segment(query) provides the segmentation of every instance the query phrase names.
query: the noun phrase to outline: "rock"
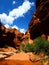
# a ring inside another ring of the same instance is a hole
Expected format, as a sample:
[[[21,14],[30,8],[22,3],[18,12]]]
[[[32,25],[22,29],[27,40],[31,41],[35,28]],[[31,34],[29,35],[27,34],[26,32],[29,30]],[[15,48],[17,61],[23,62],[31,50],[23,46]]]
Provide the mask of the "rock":
[[[0,54],[0,59],[2,59],[6,57],[6,55]]]
[[[49,0],[36,0],[36,9],[39,5],[40,6],[41,3]]]
[[[15,52],[17,50],[14,48],[9,46],[6,48],[0,48],[0,52]]]
[[[36,62],[41,60],[39,59],[41,59],[39,55],[31,54],[30,53],[29,58],[32,62]]]
[[[46,35],[44,34],[42,34],[41,37],[43,40],[46,40]]]
[[[40,1],[37,0],[37,10],[35,11],[30,23],[29,24],[29,28],[28,29],[30,33],[30,38],[33,39],[37,37],[43,35],[41,34],[45,34],[47,37],[49,34],[49,0],[38,0]]]
[[[30,33],[28,32],[26,32],[24,36],[20,39],[22,39],[22,44],[28,44],[29,42],[30,37]]]
[[[0,21],[0,47],[4,47],[6,45],[14,47],[14,48],[19,47],[22,41],[21,38],[22,38],[24,34],[22,33],[18,30],[14,28],[15,29],[9,28],[5,28],[1,23]]]
[[[33,40],[31,38],[30,40],[30,35],[29,31],[26,31],[25,35],[21,38],[22,40],[22,44],[29,44],[27,43],[32,44],[33,44]]]

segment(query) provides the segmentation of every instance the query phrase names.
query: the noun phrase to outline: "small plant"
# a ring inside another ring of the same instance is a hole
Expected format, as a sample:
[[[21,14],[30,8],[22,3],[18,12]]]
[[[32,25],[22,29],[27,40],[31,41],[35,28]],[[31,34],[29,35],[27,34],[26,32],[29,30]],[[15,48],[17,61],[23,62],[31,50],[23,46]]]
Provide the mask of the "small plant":
[[[22,44],[22,50],[25,52],[32,52],[33,50],[33,45],[28,43],[29,44]]]
[[[34,42],[33,47],[33,51],[37,53],[42,52],[44,52],[49,55],[49,41],[45,40],[44,40],[40,37],[39,37],[35,39]]]
[[[44,41],[41,37],[37,37],[39,38],[34,39],[34,44],[26,43],[28,44],[23,44],[21,45],[21,49],[25,52],[31,52],[38,53],[43,52],[47,54],[48,56],[49,54],[49,41],[45,40]]]

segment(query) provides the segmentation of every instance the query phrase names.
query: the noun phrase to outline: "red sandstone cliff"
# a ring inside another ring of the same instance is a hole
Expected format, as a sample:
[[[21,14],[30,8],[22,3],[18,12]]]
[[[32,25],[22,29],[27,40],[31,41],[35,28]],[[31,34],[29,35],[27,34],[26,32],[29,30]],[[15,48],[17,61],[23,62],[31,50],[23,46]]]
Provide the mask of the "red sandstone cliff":
[[[29,24],[29,30],[31,39],[33,39],[37,37],[43,35],[41,34],[45,34],[47,37],[49,34],[49,0],[36,0],[37,9],[35,13],[34,11],[34,14],[32,18],[30,23]]]
[[[5,45],[11,46],[15,48],[19,46],[20,46],[22,40],[21,39],[21,38],[24,34],[20,32],[20,31],[16,29],[13,29],[9,28],[11,29],[5,28],[0,22],[0,47],[3,47]]]

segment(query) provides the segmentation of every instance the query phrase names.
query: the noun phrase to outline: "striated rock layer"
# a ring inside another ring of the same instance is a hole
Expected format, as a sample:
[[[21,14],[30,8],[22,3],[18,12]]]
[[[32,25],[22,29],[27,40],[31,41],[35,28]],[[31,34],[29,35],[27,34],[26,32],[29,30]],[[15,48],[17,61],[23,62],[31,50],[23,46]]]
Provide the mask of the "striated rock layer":
[[[49,36],[49,0],[38,0],[36,1],[37,9],[35,13],[34,11],[34,14],[32,18],[30,23],[29,24],[29,30],[31,39],[33,39],[37,37],[43,35],[41,34],[46,34],[44,35]]]

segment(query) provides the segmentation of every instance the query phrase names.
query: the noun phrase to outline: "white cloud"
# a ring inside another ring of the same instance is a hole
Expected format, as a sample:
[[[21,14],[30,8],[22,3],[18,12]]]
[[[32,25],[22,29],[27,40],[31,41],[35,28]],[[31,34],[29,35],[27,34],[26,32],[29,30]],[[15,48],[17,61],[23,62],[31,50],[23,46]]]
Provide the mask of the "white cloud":
[[[2,21],[2,23],[7,24],[11,24],[9,25],[13,24],[13,21],[18,18],[21,17],[23,17],[26,12],[28,12],[28,9],[29,11],[32,5],[33,7],[34,3],[33,1],[32,3],[27,0],[25,0],[22,5],[17,8],[16,8],[9,12],[9,15],[8,15],[5,13],[0,14],[0,18]],[[15,1],[14,0],[14,2],[15,2]]]
[[[13,24],[14,18],[10,16],[7,16],[7,14],[3,13],[1,15],[0,13],[0,18],[2,23],[5,24]]]
[[[19,28],[19,27],[15,25],[10,28],[14,28],[20,31],[20,32],[25,34],[26,30],[23,28]],[[5,28],[9,28],[11,27],[7,24],[3,26],[7,27]]]
[[[7,24],[3,26],[7,27],[5,28],[7,28],[11,27]]]
[[[16,4],[16,0],[15,2],[14,0],[12,4]]]
[[[13,27],[12,25],[12,28],[16,28],[18,30],[22,33],[25,33],[27,31],[23,28],[24,29],[17,27],[19,26],[14,25]]]
[[[10,11],[8,15],[5,13],[0,14],[0,18],[2,23],[8,28],[9,28],[11,24],[13,24],[14,20],[20,17],[24,17],[24,14],[28,12],[33,5],[34,7],[34,2],[32,2],[32,3],[27,0],[25,0],[22,5],[21,5],[17,8],[16,8],[11,11]],[[19,28],[15,25],[16,26],[13,26],[14,29],[14,27],[20,30],[21,32],[25,32],[25,29],[21,29]],[[15,4],[15,1],[13,1],[13,4]]]
[[[27,31],[24,29],[25,28],[21,29],[20,30],[21,33],[25,33]]]
[[[35,3],[33,1],[31,5],[33,5],[34,7]]]
[[[2,23],[7,24],[13,24],[13,21],[18,18],[21,17],[23,17],[26,12],[28,12],[28,9],[29,11],[32,5],[33,7],[34,3],[33,1],[32,3],[27,0],[25,0],[23,4],[17,8],[16,8],[9,12],[9,15],[8,15],[5,13],[0,14],[0,18],[2,21]]]
[[[9,12],[9,15],[15,18],[16,19],[19,17],[23,16],[29,9],[30,11],[31,6],[35,5],[33,3],[35,2],[32,2],[32,3],[26,0],[22,5],[17,8],[16,8]]]
[[[10,28],[15,28],[19,30],[18,26],[15,25]]]
[[[7,15],[4,13],[2,14],[0,14],[0,18],[2,23],[6,24]],[[5,21],[5,22],[4,23],[4,21]]]
[[[14,28],[20,31],[20,32],[25,34],[26,30],[23,28],[19,28],[19,27],[15,25],[10,28]],[[7,27],[5,28],[9,28],[11,27],[7,24],[3,26]]]

